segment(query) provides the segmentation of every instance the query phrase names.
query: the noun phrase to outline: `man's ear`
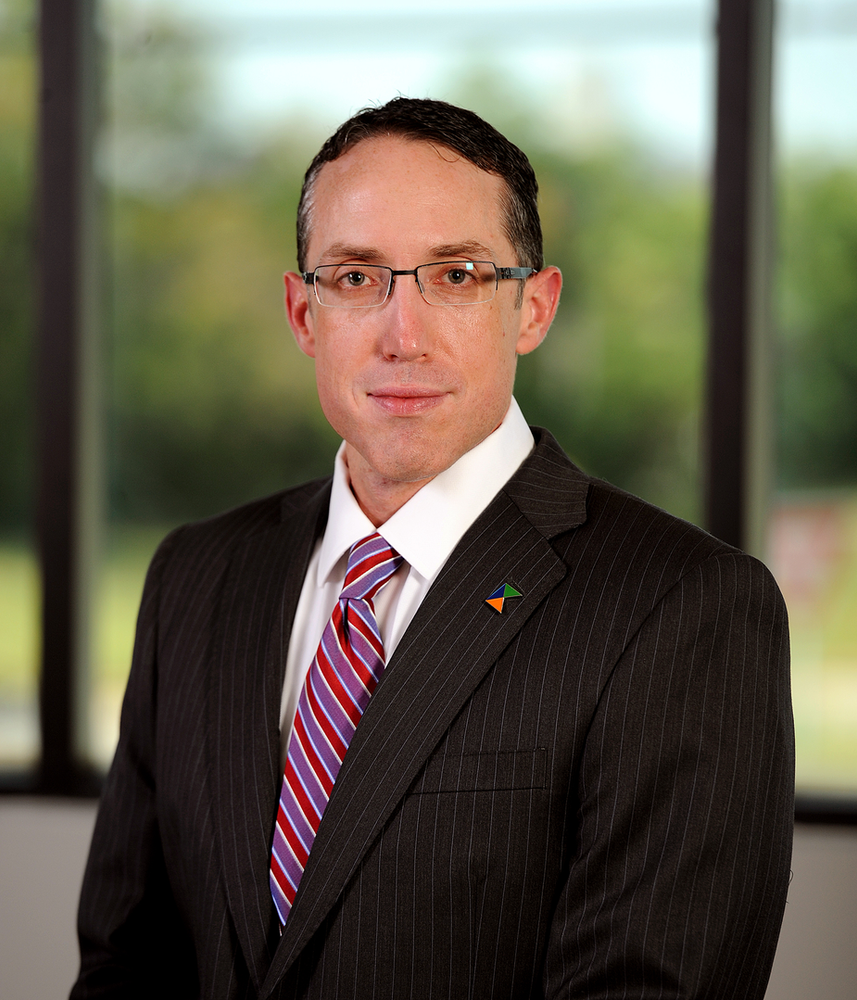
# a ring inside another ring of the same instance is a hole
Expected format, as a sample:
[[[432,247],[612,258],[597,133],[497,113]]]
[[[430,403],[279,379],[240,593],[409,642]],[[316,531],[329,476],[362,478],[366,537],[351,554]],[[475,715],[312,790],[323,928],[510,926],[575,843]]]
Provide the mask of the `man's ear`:
[[[309,287],[304,281],[302,276],[294,272],[286,272],[284,276],[284,302],[286,315],[299,348],[304,353],[310,357],[315,358],[315,345],[314,330],[309,305]]]
[[[561,273],[557,267],[549,266],[529,277],[525,282],[520,317],[520,330],[516,350],[519,355],[528,354],[541,344],[553,320],[559,303],[562,281]]]

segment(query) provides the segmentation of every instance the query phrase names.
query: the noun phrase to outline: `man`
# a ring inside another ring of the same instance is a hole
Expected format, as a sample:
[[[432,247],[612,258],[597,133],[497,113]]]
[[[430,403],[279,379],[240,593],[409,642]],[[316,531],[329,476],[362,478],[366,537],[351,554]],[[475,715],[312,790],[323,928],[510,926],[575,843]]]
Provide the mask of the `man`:
[[[300,274],[286,274],[286,312],[300,348],[315,359],[320,404],[343,440],[333,476],[175,532],[158,550],[147,580],[117,754],[102,801],[81,901],[82,970],[73,996],[396,997],[762,998],[784,907],[791,843],[793,755],[785,610],[775,585],[762,565],[691,526],[575,469],[546,430],[529,431],[512,397],[516,358],[537,348],[554,317],[562,279],[542,261],[534,173],[521,152],[475,115],[439,102],[399,99],[357,115],[328,140],[307,173],[298,220]]]

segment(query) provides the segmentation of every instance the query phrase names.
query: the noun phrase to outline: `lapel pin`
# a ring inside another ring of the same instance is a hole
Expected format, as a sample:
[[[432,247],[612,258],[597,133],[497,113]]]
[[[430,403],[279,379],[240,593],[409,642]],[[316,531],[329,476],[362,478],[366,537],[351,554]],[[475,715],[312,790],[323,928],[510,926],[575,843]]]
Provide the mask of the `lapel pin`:
[[[520,592],[507,583],[498,587],[485,601],[499,613],[503,613],[505,601],[510,598],[518,598],[524,595]]]

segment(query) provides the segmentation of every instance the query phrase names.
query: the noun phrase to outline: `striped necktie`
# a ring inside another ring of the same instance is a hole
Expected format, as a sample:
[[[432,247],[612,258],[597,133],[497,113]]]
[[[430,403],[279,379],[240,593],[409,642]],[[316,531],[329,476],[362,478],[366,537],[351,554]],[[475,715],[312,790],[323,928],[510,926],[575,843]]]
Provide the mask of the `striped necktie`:
[[[372,601],[403,560],[377,532],[351,547],[344,585],[321,640],[300,695],[285,766],[272,849],[270,877],[271,892],[282,925],[286,923],[315,835],[351,738],[385,667],[385,656]]]

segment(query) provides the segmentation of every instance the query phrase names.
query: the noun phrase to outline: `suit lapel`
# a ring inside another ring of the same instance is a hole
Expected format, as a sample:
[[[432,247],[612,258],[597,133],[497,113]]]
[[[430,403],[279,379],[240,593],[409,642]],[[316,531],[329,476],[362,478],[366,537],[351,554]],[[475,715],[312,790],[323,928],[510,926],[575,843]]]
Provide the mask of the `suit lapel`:
[[[304,506],[284,511],[282,524],[254,534],[234,548],[218,607],[218,631],[214,641],[212,678],[208,698],[208,752],[214,799],[213,812],[229,905],[252,979],[258,989],[270,961],[268,938],[272,906],[268,881],[269,856],[280,772],[279,751],[279,714],[285,662],[291,628],[309,557],[327,511],[329,489],[321,488]]]
[[[545,596],[564,578],[567,569],[547,540],[583,522],[588,480],[572,466],[549,434],[459,543],[409,626],[359,724],[324,814],[288,922],[260,995],[267,996],[314,934],[424,764],[469,697]],[[522,593],[503,615],[485,603],[490,594],[506,582]]]

